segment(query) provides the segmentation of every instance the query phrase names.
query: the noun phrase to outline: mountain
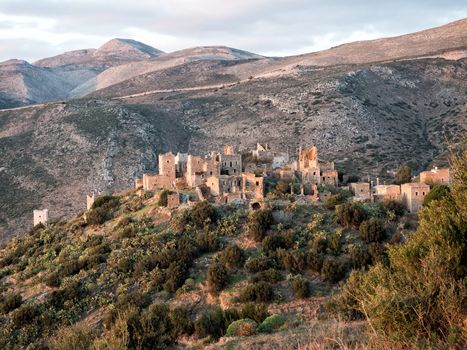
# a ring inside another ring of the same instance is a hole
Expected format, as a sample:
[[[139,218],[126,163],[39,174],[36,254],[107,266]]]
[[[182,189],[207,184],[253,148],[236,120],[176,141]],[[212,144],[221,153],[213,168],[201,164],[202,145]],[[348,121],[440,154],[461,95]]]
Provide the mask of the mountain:
[[[133,40],[123,39],[114,39],[102,45],[99,49],[89,49],[72,51],[56,56],[40,60],[31,64],[25,61],[11,60],[0,63],[0,75],[2,79],[0,83],[0,108],[65,99],[69,97],[72,90],[112,66],[143,60],[159,56],[163,52],[144,44]]]
[[[465,20],[443,27],[397,38],[381,39],[380,44],[391,43],[387,55],[368,56],[368,52],[377,45],[372,41],[351,44],[319,53],[286,58],[268,58],[227,48],[195,48],[111,68],[100,76],[107,87],[95,91],[83,98],[10,110],[0,111],[0,234],[7,236],[31,226],[33,209],[49,207],[52,217],[69,216],[84,208],[86,194],[94,190],[119,191],[132,186],[134,178],[145,172],[155,172],[158,152],[187,151],[197,154],[220,149],[225,144],[235,144],[240,151],[251,149],[258,142],[267,142],[277,149],[288,150],[292,156],[299,145],[316,145],[323,159],[335,160],[337,167],[351,175],[379,177],[384,181],[391,181],[391,174],[402,164],[408,163],[415,173],[430,166],[446,164],[447,143],[456,143],[465,135],[467,128],[467,114],[465,102],[467,60],[462,53],[465,48]],[[348,63],[334,64],[333,58],[318,65],[305,63],[313,56],[327,55],[334,50],[348,50],[353,45],[359,45],[362,58],[358,59],[356,52],[345,59]],[[131,67],[149,67],[136,72],[134,77]],[[3,94],[0,98],[8,102],[8,95]],[[50,67],[35,67],[42,70],[55,69]],[[117,83],[120,75],[126,79]]]
[[[197,61],[218,61],[222,62],[227,61],[250,60],[255,60],[264,59],[265,57],[248,52],[232,48],[224,47],[197,47],[195,48],[187,49],[166,54],[153,59],[140,62],[133,62],[123,65],[121,65],[110,68],[76,88],[71,94],[75,97],[81,97],[93,92],[149,72],[155,72],[173,68],[174,67]]]

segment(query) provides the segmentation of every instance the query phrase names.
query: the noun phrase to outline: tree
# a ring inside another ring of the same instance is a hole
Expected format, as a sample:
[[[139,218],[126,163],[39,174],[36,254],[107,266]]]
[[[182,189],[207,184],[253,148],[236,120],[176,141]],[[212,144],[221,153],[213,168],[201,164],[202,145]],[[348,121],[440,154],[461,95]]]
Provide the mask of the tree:
[[[438,348],[462,348],[465,334],[465,297],[467,290],[465,283],[467,251],[467,165],[467,145],[465,141],[462,149],[451,156],[453,183],[451,192],[422,208],[419,213],[419,226],[416,232],[410,236],[405,244],[392,246],[388,250],[389,266],[377,264],[369,269],[368,273],[354,271],[343,288],[340,301],[349,315],[355,312],[366,316],[375,331],[381,330],[388,338],[405,341],[414,339],[419,342],[415,346],[431,344]]]
[[[360,236],[363,241],[367,243],[375,242],[379,242],[383,240],[385,236],[385,231],[383,223],[379,220],[373,217],[368,220],[364,221],[360,224],[359,230],[360,232]]]
[[[169,191],[167,190],[163,190],[160,194],[159,196],[158,205],[162,207],[167,207],[168,203],[168,197]]]
[[[223,264],[218,262],[214,262],[209,268],[207,274],[207,280],[210,287],[212,291],[218,292],[222,290],[228,283],[228,277],[227,270]]]
[[[424,206],[425,206],[429,205],[432,201],[437,200],[439,200],[446,196],[450,193],[450,189],[447,185],[438,184],[433,186],[433,187],[430,191],[425,197],[424,202]]]
[[[396,184],[400,184],[407,183],[411,181],[412,172],[410,167],[407,165],[403,165],[401,166],[400,166],[395,176],[395,182]]]
[[[259,210],[255,211],[250,214],[248,223],[247,230],[249,237],[257,242],[261,242],[265,236],[267,231],[272,224],[274,220],[272,215],[272,211],[269,209]]]

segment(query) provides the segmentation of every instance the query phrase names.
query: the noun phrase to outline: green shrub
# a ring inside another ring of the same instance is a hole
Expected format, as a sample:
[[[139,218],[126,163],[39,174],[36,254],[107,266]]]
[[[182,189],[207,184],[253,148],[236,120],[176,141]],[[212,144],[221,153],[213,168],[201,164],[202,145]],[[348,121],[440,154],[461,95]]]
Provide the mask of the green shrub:
[[[387,255],[387,250],[383,244],[379,243],[370,243],[368,246],[368,252],[369,254],[373,265],[379,263],[386,266],[389,264],[388,253]]]
[[[324,254],[310,252],[307,256],[307,264],[310,269],[316,272],[320,272],[321,271],[324,259]]]
[[[356,202],[347,202],[336,206],[336,214],[338,218],[340,224],[349,227],[358,227],[368,216],[363,204]]]
[[[396,174],[395,175],[395,182],[396,184],[400,184],[407,183],[411,181],[412,172],[411,168],[407,165],[404,165],[400,166]]]
[[[22,304],[20,307],[12,311],[10,315],[10,320],[12,325],[16,330],[32,323],[34,319],[40,315],[40,309],[38,304]]]
[[[275,283],[281,280],[282,278],[280,272],[273,268],[270,268],[270,269],[263,271],[257,273],[250,277],[250,282],[252,283],[256,283],[262,281],[268,282],[271,283]]]
[[[391,217],[393,214],[395,218],[402,216],[405,212],[405,206],[401,201],[393,200],[389,200],[387,199],[381,202],[380,203],[380,207],[387,217]]]
[[[228,274],[227,270],[223,264],[219,262],[215,262],[211,264],[207,272],[207,281],[209,286],[212,291],[219,292],[227,285],[229,281]]]
[[[7,314],[21,306],[22,302],[22,298],[20,294],[13,292],[9,292],[11,293],[7,293],[4,297],[0,298],[0,313],[5,314]]]
[[[255,284],[249,284],[244,287],[240,293],[239,298],[240,302],[247,302],[251,301],[262,302],[268,302],[272,300],[274,295],[271,284],[267,282],[262,281]]]
[[[291,279],[290,282],[292,288],[294,292],[295,297],[298,298],[305,298],[309,296],[311,291],[310,288],[310,284],[308,280],[302,276],[299,275]]]
[[[371,259],[371,257],[369,253],[368,248],[365,244],[354,244],[349,247],[349,249],[348,254],[349,252],[351,262],[354,269],[360,269],[365,267],[370,263]]]
[[[178,307],[171,311],[169,315],[172,326],[171,332],[174,338],[178,338],[179,336],[186,335],[191,335],[194,331],[194,323],[190,320],[188,311],[186,308]]]
[[[321,270],[321,274],[325,280],[327,280],[334,283],[340,281],[344,276],[344,271],[343,267],[341,263],[335,259],[331,259],[329,258],[324,260],[323,265]]]
[[[220,247],[220,242],[218,237],[216,233],[214,232],[204,231],[202,231],[197,233],[196,238],[196,245],[201,253],[205,253],[216,252]]]
[[[170,265],[166,272],[166,281],[164,284],[164,290],[168,292],[174,292],[181,287],[188,276],[188,269],[186,265],[182,262],[174,261]]]
[[[327,248],[328,244],[328,241],[324,235],[316,235],[313,239],[308,242],[308,246],[313,253],[315,254],[326,253]]]
[[[263,246],[263,249],[266,254],[269,254],[276,251],[277,249],[281,248],[286,249],[284,248],[288,248],[288,246],[284,238],[280,235],[271,235],[265,237],[262,242]]]
[[[93,225],[100,225],[113,218],[114,212],[119,205],[119,198],[111,196],[102,196],[97,198],[96,198],[90,210],[86,213],[86,220],[88,224]]]
[[[342,232],[341,230],[337,230],[330,234],[328,235],[326,239],[327,239],[327,245],[328,249],[326,250],[331,254],[332,254],[336,256],[340,254],[341,253],[342,243]]]
[[[165,207],[167,207],[168,203],[168,197],[169,191],[167,190],[162,190],[159,196],[158,202],[158,206]]]
[[[286,251],[281,248],[278,252],[278,257],[280,260],[282,265],[285,270],[294,273],[299,273],[305,270],[307,266],[307,252],[302,249],[295,249],[290,251]]]
[[[285,322],[286,321],[284,316],[275,314],[277,315],[272,315],[268,317],[258,326],[257,331],[261,333],[271,333],[276,330],[280,328]]]
[[[453,179],[451,193],[433,202],[419,211],[419,225],[417,231],[403,244],[391,246],[389,250],[389,265],[376,264],[366,273],[360,271],[352,273],[346,284],[342,288],[341,303],[347,313],[358,312],[366,315],[375,331],[386,335],[386,339],[412,343],[417,348],[435,347],[440,348],[465,348],[465,296],[467,292],[465,282],[467,268],[465,263],[467,235],[467,198],[466,194],[467,182],[467,145],[464,143],[460,152],[451,157]]]
[[[245,268],[250,272],[255,273],[257,272],[264,271],[270,268],[275,268],[276,266],[274,259],[268,257],[262,256],[255,258],[249,258],[245,263]]]
[[[342,191],[337,194],[331,196],[325,199],[324,204],[326,208],[330,210],[334,210],[337,205],[341,204],[346,202],[351,195],[348,191]]]
[[[247,318],[255,320],[257,323],[261,323],[263,320],[269,316],[266,305],[262,303],[247,303],[242,306],[242,307],[240,311],[241,318]]]
[[[384,240],[386,234],[385,231],[384,224],[379,220],[373,217],[368,220],[362,222],[359,227],[360,235],[361,239],[366,243],[377,242]]]
[[[440,184],[436,184],[431,188],[429,193],[425,196],[423,206],[428,206],[432,201],[436,201],[441,199],[445,197],[450,193],[450,189],[448,186]]]
[[[51,345],[51,350],[75,350],[90,349],[94,338],[92,330],[85,326],[76,324],[69,327],[63,327],[58,330],[56,335]]]
[[[247,318],[243,319],[237,320],[231,323],[228,327],[225,335],[226,337],[241,336],[249,336],[255,334],[257,326],[257,323],[253,320]]]
[[[195,227],[199,228],[203,228],[206,224],[217,223],[219,217],[217,212],[215,208],[211,204],[206,201],[202,201],[195,204],[191,210],[191,220]]]
[[[224,331],[224,319],[222,309],[219,307],[213,307],[202,312],[201,314],[195,322],[195,332],[199,338],[204,338],[210,336],[215,339],[217,339],[223,335]]]
[[[229,268],[232,268],[236,266],[240,267],[243,265],[244,259],[244,252],[241,248],[234,244],[227,247],[221,252],[218,256],[219,261],[225,266]]]
[[[53,272],[46,276],[45,280],[45,284],[49,287],[59,287],[61,283],[61,279],[59,274],[57,272]]]
[[[257,242],[261,242],[264,238],[269,228],[270,228],[274,221],[271,209],[262,209],[251,212],[249,217],[247,227],[247,233],[250,238]]]

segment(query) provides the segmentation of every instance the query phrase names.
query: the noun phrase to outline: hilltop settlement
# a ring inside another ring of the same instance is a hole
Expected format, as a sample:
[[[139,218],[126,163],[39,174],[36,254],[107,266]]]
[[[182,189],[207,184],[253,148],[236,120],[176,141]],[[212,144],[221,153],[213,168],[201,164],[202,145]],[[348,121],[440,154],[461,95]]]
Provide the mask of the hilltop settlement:
[[[355,182],[348,176],[338,173],[332,161],[322,161],[318,156],[317,147],[299,147],[297,158],[293,161],[288,153],[274,150],[267,144],[258,143],[255,149],[243,154],[237,153],[233,146],[225,146],[222,152],[211,152],[205,157],[179,152],[175,155],[171,152],[158,155],[158,174],[145,174],[135,180],[135,186],[141,196],[145,192],[165,191],[164,196],[167,196],[167,208],[174,209],[181,207],[188,207],[199,201],[208,201],[219,205],[224,204],[252,209],[266,208],[269,204],[268,193],[278,191],[287,192],[298,203],[310,203],[323,202],[339,191],[345,191],[349,194],[348,199],[354,201],[381,202],[385,200],[393,200],[402,202],[409,213],[417,213],[430,189],[435,184],[450,185],[450,173],[448,168],[435,168],[420,173],[416,182],[411,182],[400,184],[380,184],[380,179]],[[47,223],[49,219],[48,209],[34,211],[34,226]],[[94,201],[102,192],[97,192],[87,196],[87,210],[91,209]]]

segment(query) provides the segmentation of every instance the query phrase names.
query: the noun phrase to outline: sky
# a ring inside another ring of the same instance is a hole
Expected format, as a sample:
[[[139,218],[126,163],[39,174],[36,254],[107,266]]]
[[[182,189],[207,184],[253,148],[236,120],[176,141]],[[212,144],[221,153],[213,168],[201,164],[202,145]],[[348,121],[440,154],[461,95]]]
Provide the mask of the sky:
[[[351,0],[175,0],[0,0],[0,62],[14,57],[31,62],[67,51],[86,48],[97,48],[112,38],[128,38],[140,41],[164,51],[169,52],[196,46],[223,45],[271,56],[282,56],[313,52],[351,41],[372,39],[403,34],[438,26],[467,17],[467,0],[461,0]]]

